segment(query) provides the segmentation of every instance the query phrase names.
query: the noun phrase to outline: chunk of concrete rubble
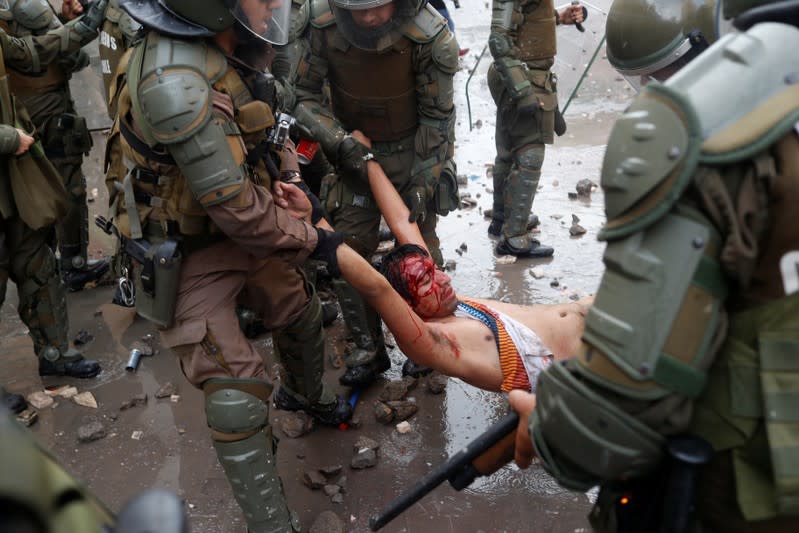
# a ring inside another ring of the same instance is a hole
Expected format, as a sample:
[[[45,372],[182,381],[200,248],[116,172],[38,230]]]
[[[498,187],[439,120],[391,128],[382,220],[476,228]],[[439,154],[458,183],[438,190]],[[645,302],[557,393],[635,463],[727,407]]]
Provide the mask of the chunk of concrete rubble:
[[[341,492],[341,488],[337,485],[333,484],[327,484],[322,487],[323,492],[329,497],[331,497]]]
[[[280,418],[280,427],[284,434],[289,438],[298,438],[310,432],[314,427],[314,421],[312,417],[303,411],[297,411],[293,412],[285,412]]]
[[[446,261],[443,267],[444,271],[448,272],[455,271],[457,266],[457,264],[455,260],[450,259]]]
[[[318,490],[325,486],[328,482],[326,478],[322,473],[317,470],[308,470],[303,473],[302,481],[305,485],[314,490]]]
[[[513,255],[501,255],[496,258],[495,263],[498,265],[506,265],[513,264],[517,261],[517,257]]]
[[[371,468],[377,465],[377,454],[375,449],[371,448],[360,448],[355,453],[350,464],[351,468],[356,469],[362,469]]]
[[[146,405],[148,400],[148,394],[139,394],[128,400],[122,402],[119,409],[121,411],[127,410],[127,409],[139,406]]]
[[[382,424],[386,425],[391,423],[394,419],[394,413],[392,409],[385,403],[377,401],[379,402],[375,402],[374,409],[374,413],[376,421]]]
[[[94,336],[86,330],[81,329],[73,340],[73,344],[77,347],[83,346],[93,341],[94,340]]]
[[[331,501],[332,503],[341,504],[344,502],[343,496],[341,493],[337,493],[331,497]]]
[[[34,408],[28,407],[16,415],[16,420],[25,427],[29,427],[35,423],[38,418],[38,413]]]
[[[572,236],[576,236],[580,235],[585,234],[587,230],[579,224],[580,218],[576,215],[572,214],[572,224],[569,231]]]
[[[536,279],[541,279],[545,277],[545,273],[543,268],[539,267],[535,267],[529,270],[530,274]]]
[[[53,405],[54,399],[50,396],[44,391],[35,391],[27,396],[26,399],[29,404],[35,408],[39,410],[44,409]]]
[[[337,476],[342,472],[343,468],[339,463],[335,465],[330,465],[319,468],[319,471],[324,475],[328,477]]]
[[[418,406],[415,402],[411,402],[406,400],[400,400],[396,401],[391,401],[386,403],[391,409],[394,415],[393,419],[396,421],[403,421],[414,415],[418,410]]]
[[[98,407],[98,403],[92,393],[87,390],[72,397],[73,402],[77,404],[82,406],[96,409]]]
[[[155,398],[159,399],[171,397],[172,395],[177,393],[177,389],[175,385],[171,382],[166,382],[161,386],[155,394]]]
[[[590,196],[593,189],[598,186],[592,181],[588,179],[582,179],[576,184],[575,188],[578,195],[583,196]]]
[[[154,350],[152,344],[140,341],[134,341],[130,346],[130,350],[136,349],[139,350],[142,356],[151,356],[154,354]]]
[[[410,376],[407,376],[401,379],[389,381],[383,388],[380,393],[379,398],[382,401],[392,401],[404,399],[409,391],[414,389],[417,384],[417,379]]]
[[[439,394],[443,392],[446,388],[448,380],[448,376],[445,375],[438,372],[434,372],[427,377],[427,390],[432,394]]]
[[[380,446],[378,442],[368,437],[361,435],[355,442],[353,446],[354,453],[360,449],[365,448],[369,448],[375,450],[379,449]]]
[[[93,421],[79,427],[77,431],[78,441],[84,443],[95,441],[106,437],[107,433],[103,424],[98,421]]]
[[[395,426],[397,431],[401,434],[405,434],[410,432],[412,428],[411,427],[410,423],[406,422],[408,421],[405,421],[401,422]]]
[[[45,389],[45,393],[51,396],[58,396],[66,398],[70,398],[76,395],[78,392],[77,387],[65,385],[51,389]]]

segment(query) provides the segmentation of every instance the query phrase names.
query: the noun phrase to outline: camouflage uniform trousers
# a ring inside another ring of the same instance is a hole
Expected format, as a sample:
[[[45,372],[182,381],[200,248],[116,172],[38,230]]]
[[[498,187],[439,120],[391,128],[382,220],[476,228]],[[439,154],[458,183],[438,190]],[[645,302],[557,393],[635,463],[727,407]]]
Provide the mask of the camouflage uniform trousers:
[[[4,302],[7,288],[7,282],[10,278],[17,286],[19,298],[18,312],[21,319],[29,329],[37,356],[42,357],[46,348],[51,347],[58,349],[63,354],[68,348],[68,322],[65,293],[65,288],[57,272],[54,254],[48,245],[52,238],[52,228],[43,228],[35,231],[28,226],[17,216],[6,219],[0,219],[0,306]]]

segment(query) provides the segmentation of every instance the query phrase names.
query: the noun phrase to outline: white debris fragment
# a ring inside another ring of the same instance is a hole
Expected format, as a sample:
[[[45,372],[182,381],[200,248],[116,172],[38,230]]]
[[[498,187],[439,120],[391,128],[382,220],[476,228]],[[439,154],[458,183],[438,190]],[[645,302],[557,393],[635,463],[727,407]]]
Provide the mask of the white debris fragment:
[[[401,434],[403,434],[407,433],[411,431],[411,426],[409,422],[405,421],[398,423],[396,426],[397,431]]]

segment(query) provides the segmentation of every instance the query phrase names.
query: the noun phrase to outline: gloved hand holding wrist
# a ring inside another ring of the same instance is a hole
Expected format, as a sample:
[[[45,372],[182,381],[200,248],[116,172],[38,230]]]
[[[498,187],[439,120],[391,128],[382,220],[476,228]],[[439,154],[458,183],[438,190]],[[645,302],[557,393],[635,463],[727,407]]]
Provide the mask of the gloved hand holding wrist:
[[[410,211],[408,221],[412,223],[421,223],[425,220],[427,199],[428,195],[426,186],[422,184],[416,183],[402,195],[403,200]]]
[[[336,164],[339,169],[366,182],[368,181],[367,166],[367,162],[375,157],[366,146],[356,140],[351,136],[347,134],[338,145]]]
[[[327,262],[327,269],[330,274],[335,277],[340,277],[341,273],[338,264],[336,252],[339,245],[344,242],[344,237],[343,233],[332,231],[328,231],[317,227],[318,240],[317,245],[311,255],[312,258]]]

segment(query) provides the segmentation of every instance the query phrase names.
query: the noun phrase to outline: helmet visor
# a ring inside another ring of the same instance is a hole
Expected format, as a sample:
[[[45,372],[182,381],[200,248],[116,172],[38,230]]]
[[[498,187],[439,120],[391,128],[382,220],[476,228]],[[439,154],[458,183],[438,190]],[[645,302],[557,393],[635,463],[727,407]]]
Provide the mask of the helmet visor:
[[[237,22],[251,34],[257,38],[275,45],[283,45],[287,43],[290,29],[291,0],[237,0],[232,12]]]
[[[662,60],[636,69],[617,69],[633,87],[639,93],[641,88],[652,81],[664,82],[670,77],[690,62],[709,46],[700,32],[691,32],[674,51]]]

